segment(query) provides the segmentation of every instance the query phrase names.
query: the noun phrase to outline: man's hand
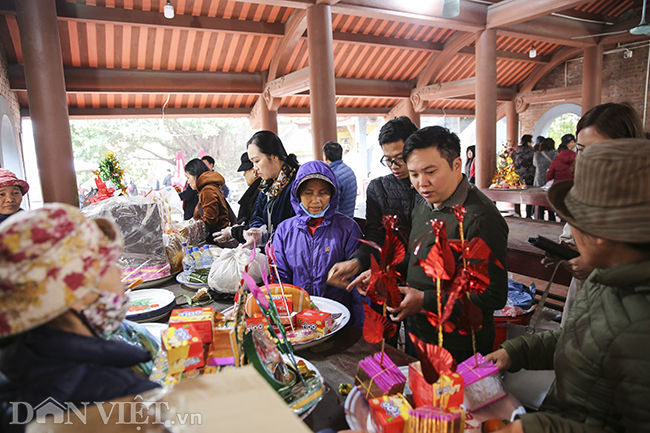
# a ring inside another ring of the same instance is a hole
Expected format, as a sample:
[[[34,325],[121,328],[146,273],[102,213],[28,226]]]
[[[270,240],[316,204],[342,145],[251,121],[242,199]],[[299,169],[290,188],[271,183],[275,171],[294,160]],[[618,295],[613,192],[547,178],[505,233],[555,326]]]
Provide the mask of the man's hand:
[[[390,318],[394,321],[400,321],[411,315],[418,314],[423,310],[423,304],[424,292],[407,286],[399,286],[399,290],[404,296],[403,300],[397,308],[392,308],[388,307],[388,311],[391,313]]]
[[[591,273],[595,268],[586,263],[582,255],[577,257],[566,262],[567,268],[575,278],[583,280],[587,279]]]
[[[512,364],[508,354],[505,349],[498,349],[498,350],[487,355],[486,354],[486,359],[493,362],[499,369],[501,371],[509,370]]]
[[[327,284],[349,290],[353,287],[350,283],[350,279],[356,275],[361,271],[361,266],[358,260],[354,259],[334,264],[329,273],[328,276]]]
[[[362,273],[347,286],[346,290],[350,291],[356,286],[357,290],[361,295],[366,296],[368,288],[369,280],[370,282],[371,271],[367,270]]]

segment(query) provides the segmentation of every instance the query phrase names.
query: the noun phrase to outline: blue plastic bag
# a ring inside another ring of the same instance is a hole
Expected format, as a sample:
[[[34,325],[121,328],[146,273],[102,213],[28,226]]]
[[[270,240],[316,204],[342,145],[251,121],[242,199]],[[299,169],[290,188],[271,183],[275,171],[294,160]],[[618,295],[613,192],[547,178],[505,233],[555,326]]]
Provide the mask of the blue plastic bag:
[[[521,283],[508,279],[508,296],[513,306],[518,307],[525,311],[530,309],[534,303],[536,292],[535,283],[532,283],[529,287]]]

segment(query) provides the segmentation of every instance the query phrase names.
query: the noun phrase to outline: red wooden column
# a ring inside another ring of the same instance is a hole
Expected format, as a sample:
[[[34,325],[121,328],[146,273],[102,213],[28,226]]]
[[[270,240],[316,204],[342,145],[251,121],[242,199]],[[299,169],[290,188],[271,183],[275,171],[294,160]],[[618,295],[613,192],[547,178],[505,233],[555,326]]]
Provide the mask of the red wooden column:
[[[487,29],[477,34],[476,53],[476,147],[478,162],[476,166],[476,185],[480,188],[488,188],[496,169],[496,133],[497,109],[496,31],[492,29]]]
[[[307,22],[310,87],[310,109],[312,120],[313,154],[315,160],[322,160],[322,147],[328,140],[337,141],[336,103],[332,24],[331,19],[331,6],[322,3],[307,7]]]
[[[518,139],[519,131],[519,118],[516,109],[514,101],[505,102],[506,106],[506,118],[507,140],[514,144],[514,145],[518,144],[519,138]]]
[[[260,113],[262,130],[266,130],[274,132],[277,136],[278,133],[277,111],[273,111],[269,109],[267,104],[263,102],[260,105]]]
[[[419,129],[420,127],[421,122],[420,113],[416,111],[410,98],[409,98],[405,100],[405,110],[406,114],[413,122]]]
[[[588,110],[601,103],[602,85],[603,51],[603,46],[592,46],[584,49],[583,73],[582,92],[582,114],[584,115]]]
[[[44,202],[61,202],[79,206],[67,103],[60,43],[55,2],[35,0],[21,0],[16,3],[17,19],[23,56],[26,86],[28,93],[30,116],[32,121],[38,167]]]

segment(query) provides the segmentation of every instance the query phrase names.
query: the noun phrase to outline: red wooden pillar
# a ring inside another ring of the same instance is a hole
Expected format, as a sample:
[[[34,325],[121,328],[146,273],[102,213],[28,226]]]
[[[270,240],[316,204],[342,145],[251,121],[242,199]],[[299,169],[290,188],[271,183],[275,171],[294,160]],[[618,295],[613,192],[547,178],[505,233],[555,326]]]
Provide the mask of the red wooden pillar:
[[[480,188],[489,187],[496,168],[496,132],[497,110],[496,31],[492,29],[487,29],[477,34],[476,52],[476,147],[478,163],[476,165],[476,185]]]
[[[260,106],[260,111],[261,123],[262,129],[274,132],[277,136],[278,133],[277,111],[269,110],[268,106],[263,100]]]
[[[328,140],[337,141],[336,103],[332,24],[331,19],[331,5],[320,3],[307,8],[307,24],[310,77],[310,110],[312,119],[313,155],[315,160],[322,160],[322,147]]]
[[[506,106],[506,118],[507,140],[514,144],[514,145],[518,144],[519,138],[518,139],[519,131],[519,119],[518,114],[516,111],[515,103],[513,101],[505,102]]]
[[[78,206],[78,197],[65,85],[55,2],[35,0],[21,0],[16,2],[17,20],[20,36],[29,106],[33,129],[37,160],[44,202],[62,202]]]
[[[410,98],[409,98],[405,100],[405,108],[406,114],[413,122],[419,129],[420,127],[421,120],[420,116],[420,113],[415,110],[412,102]]]
[[[602,85],[603,51],[603,46],[592,46],[584,49],[583,73],[582,92],[582,114],[584,115],[588,110],[601,103]]]

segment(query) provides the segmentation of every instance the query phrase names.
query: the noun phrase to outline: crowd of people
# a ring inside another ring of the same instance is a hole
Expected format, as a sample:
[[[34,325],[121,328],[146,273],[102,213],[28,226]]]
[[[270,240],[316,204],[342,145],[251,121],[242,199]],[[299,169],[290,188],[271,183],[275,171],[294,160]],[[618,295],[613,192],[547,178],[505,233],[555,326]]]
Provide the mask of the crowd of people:
[[[238,171],[243,173],[249,188],[240,200],[239,215],[235,216],[222,193],[223,177],[198,158],[185,165],[188,186],[198,197],[191,217],[203,220],[210,231],[209,241],[225,246],[274,244],[279,275],[284,283],[299,285],[313,295],[331,298],[349,307],[353,326],[362,327],[372,256],[380,256],[368,243],[384,246],[383,216],[397,216],[396,233],[406,252],[403,262],[397,265],[402,302],[389,310],[392,318],[421,341],[437,344],[438,334],[423,312],[440,313],[448,298],[437,301],[435,283],[418,264],[437,242],[429,221],[444,220],[450,237],[481,238],[495,258],[488,266],[489,283],[483,292],[470,294],[470,301],[484,314],[475,338],[456,329],[445,334],[444,345],[459,363],[477,351],[488,356],[501,370],[554,369],[557,378],[539,412],[522,415],[503,432],[650,431],[650,415],[645,397],[650,397],[650,378],[642,368],[650,363],[650,230],[645,218],[650,209],[650,146],[637,113],[627,104],[604,104],[587,111],[578,124],[576,135],[566,134],[556,152],[553,139],[539,137],[533,149],[531,135],[524,135],[512,158],[526,184],[539,185],[555,180],[548,192],[549,214],[568,222],[562,239],[581,253],[567,264],[577,278],[560,329],[508,340],[493,353],[495,334],[493,311],[505,306],[508,288],[506,254],[509,227],[494,203],[470,182],[475,148],[464,170],[459,137],[441,125],[419,128],[405,115],[388,121],[380,130],[381,161],[392,173],[374,180],[368,185],[364,231],[350,215],[350,195],[356,197],[356,182],[341,159],[341,145],[331,141],[324,145],[325,161],[311,161],[300,165],[295,155],[287,153],[279,137],[271,131],[258,131],[249,140]],[[151,355],[103,338],[124,316],[124,295],[115,261],[122,247],[119,231],[106,220],[87,221],[75,207],[51,203],[38,210],[20,212],[19,201],[30,187],[6,170],[0,170],[0,297],[0,425],[8,429],[13,415],[12,400],[37,404],[48,397],[71,402],[108,400],[152,389],[156,385],[126,369]],[[453,209],[460,204],[467,211],[461,227]],[[458,321],[463,299],[453,304],[452,321]],[[407,351],[416,354],[407,340]]]

